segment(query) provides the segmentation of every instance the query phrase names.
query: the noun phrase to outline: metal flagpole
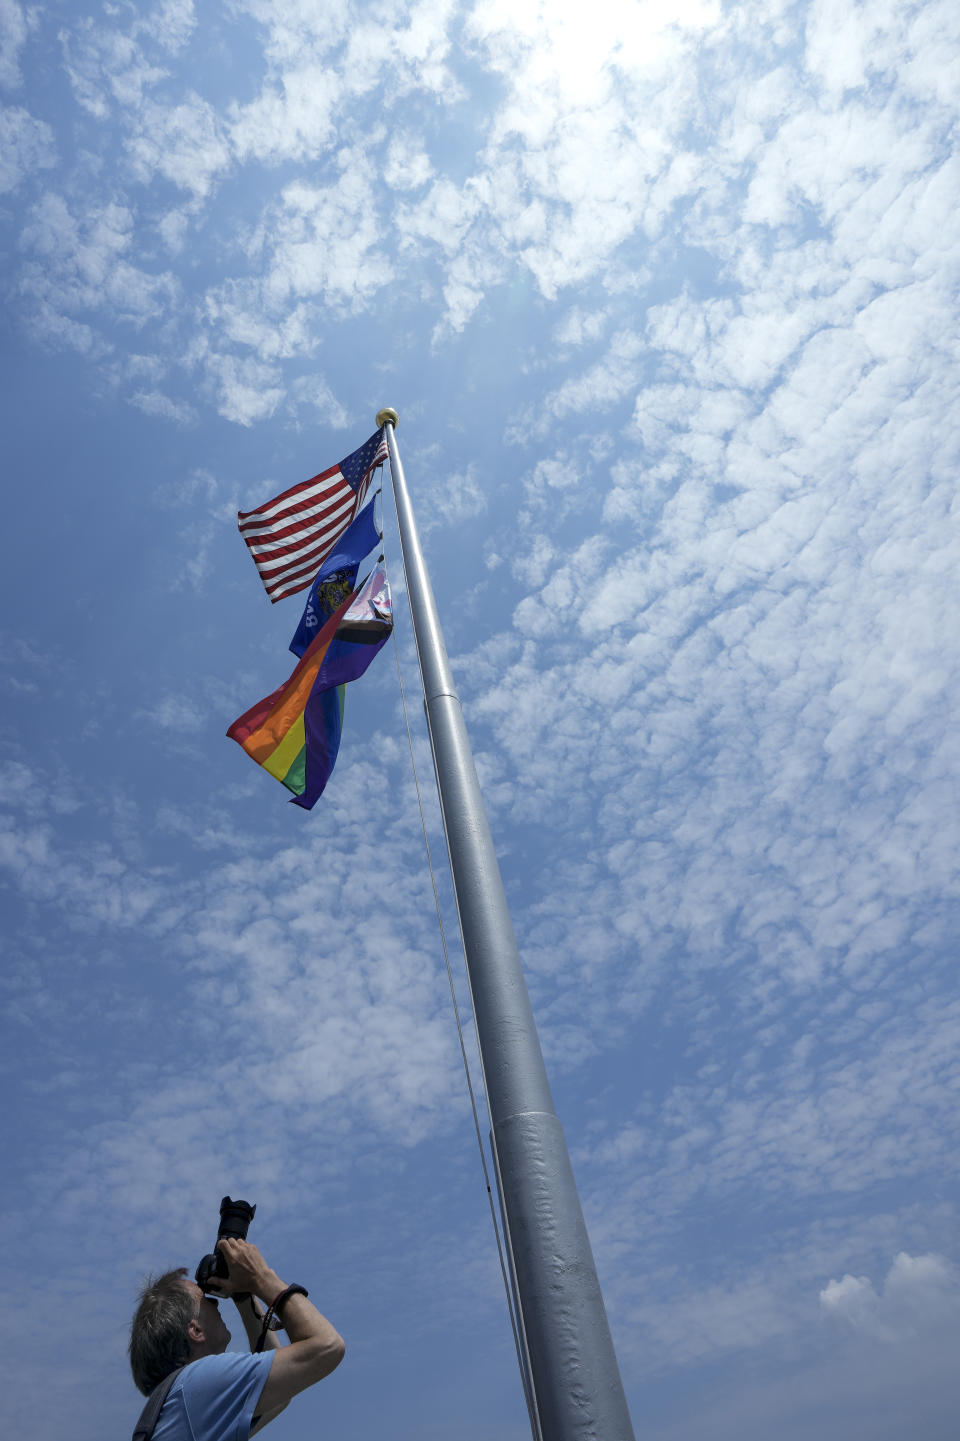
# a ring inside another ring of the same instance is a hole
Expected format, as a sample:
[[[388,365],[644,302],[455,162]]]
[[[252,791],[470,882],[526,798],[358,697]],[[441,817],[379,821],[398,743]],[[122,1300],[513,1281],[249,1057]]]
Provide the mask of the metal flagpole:
[[[506,1225],[510,1236],[518,1298],[544,1441],[633,1441],[634,1435],[563,1132],[554,1107],[497,861],[395,439],[397,412],[387,407],[377,414],[377,424],[385,427],[398,514],[400,537],[437,781],[479,1039]]]

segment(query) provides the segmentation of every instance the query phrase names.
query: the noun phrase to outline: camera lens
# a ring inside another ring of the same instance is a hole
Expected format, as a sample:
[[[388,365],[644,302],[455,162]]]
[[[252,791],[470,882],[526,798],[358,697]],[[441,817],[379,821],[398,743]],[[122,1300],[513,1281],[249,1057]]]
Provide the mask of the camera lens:
[[[246,1239],[249,1226],[255,1214],[256,1206],[239,1199],[235,1201],[228,1196],[222,1199],[220,1207],[220,1221],[217,1238]],[[229,1272],[226,1258],[220,1251],[216,1251],[202,1258],[197,1270],[195,1280],[205,1290],[211,1277],[228,1278]]]
[[[227,1195],[220,1203],[220,1222],[218,1232],[218,1239],[225,1237],[240,1239],[246,1239],[248,1230],[255,1213],[256,1207],[243,1200],[233,1200]]]

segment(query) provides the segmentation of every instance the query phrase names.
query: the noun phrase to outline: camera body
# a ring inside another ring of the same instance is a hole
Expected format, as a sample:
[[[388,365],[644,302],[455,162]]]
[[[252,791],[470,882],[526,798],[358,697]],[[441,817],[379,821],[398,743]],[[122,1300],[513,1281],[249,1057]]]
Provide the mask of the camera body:
[[[223,1237],[245,1239],[257,1207],[243,1200],[233,1200],[226,1195],[220,1203],[220,1221],[217,1237],[218,1242]],[[196,1284],[206,1291],[210,1279],[214,1277],[226,1278],[229,1274],[226,1258],[220,1251],[216,1250],[202,1258],[195,1273]]]

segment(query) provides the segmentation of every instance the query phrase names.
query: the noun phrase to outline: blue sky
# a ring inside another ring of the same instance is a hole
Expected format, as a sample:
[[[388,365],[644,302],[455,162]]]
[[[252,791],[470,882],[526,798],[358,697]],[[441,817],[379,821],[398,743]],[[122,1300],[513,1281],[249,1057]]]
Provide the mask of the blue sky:
[[[951,4],[526,3],[358,5],[292,0],[85,5],[0,3],[0,156],[7,535],[2,642],[3,1180],[5,1411],[16,1431],[38,1439],[123,1434],[139,1410],[123,1353],[138,1277],[208,1250],[224,1192],[258,1202],[254,1236],[285,1279],[302,1281],[347,1337],[345,1366],[274,1425],[278,1437],[523,1438],[526,1427],[432,909],[393,655],[387,649],[347,698],[343,749],[327,794],[305,815],[223,735],[228,723],[287,676],[298,601],[269,606],[235,526],[236,514],[331,464],[366,440],[381,405],[399,409],[399,436],[561,1116],[568,1136],[636,1429],[651,1441],[953,1438],[960,1301],[956,1165],[958,852],[957,397],[960,27]],[[385,546],[397,603],[397,636],[435,857],[442,853],[390,503]]]

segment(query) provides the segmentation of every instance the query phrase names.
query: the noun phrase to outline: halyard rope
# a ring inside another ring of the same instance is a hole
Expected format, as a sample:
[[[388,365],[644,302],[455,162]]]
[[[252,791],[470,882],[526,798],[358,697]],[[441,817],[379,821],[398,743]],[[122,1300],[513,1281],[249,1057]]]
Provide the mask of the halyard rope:
[[[433,894],[443,955],[454,1014],[476,1136],[493,1228],[519,1370],[532,1431],[536,1439],[542,1435],[534,1397],[532,1393],[532,1379],[524,1362],[526,1347],[521,1341],[515,1311],[515,1302],[508,1275],[487,1163],[455,986],[439,899],[438,887],[434,870],[418,776],[394,625],[391,631],[403,713],[428,867]],[[495,1165],[497,1160],[491,1138]]]
[[[427,861],[433,893],[444,960],[454,1013],[487,1196],[495,1235],[498,1258],[508,1306],[508,1311],[524,1393],[533,1427],[534,1417],[514,1310],[513,1298],[507,1271],[480,1126],[477,1107],[447,944],[418,778],[398,651],[394,629],[393,635],[394,651],[413,776],[416,792]],[[539,1427],[535,1427],[535,1434],[539,1432]]]

